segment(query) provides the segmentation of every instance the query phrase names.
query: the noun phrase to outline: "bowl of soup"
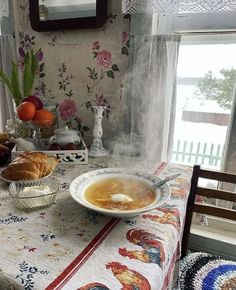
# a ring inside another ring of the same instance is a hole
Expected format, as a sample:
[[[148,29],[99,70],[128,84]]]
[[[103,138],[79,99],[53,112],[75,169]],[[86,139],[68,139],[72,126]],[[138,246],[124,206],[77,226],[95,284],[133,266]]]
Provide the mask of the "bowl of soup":
[[[70,186],[70,193],[73,199],[81,205],[91,210],[93,210],[105,215],[123,218],[136,216],[143,212],[147,211],[151,208],[158,207],[167,201],[170,196],[170,190],[169,185],[165,184],[155,190],[151,187],[162,179],[154,175],[138,171],[120,168],[107,168],[105,169],[100,169],[88,172],[79,176],[73,180]]]

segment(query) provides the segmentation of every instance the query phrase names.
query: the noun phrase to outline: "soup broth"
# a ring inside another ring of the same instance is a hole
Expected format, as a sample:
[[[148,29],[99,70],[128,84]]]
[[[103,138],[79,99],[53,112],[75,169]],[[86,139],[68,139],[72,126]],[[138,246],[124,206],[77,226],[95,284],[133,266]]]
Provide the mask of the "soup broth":
[[[115,210],[132,210],[144,207],[154,202],[155,198],[155,194],[148,184],[139,180],[126,178],[109,178],[104,180],[96,182],[87,188],[85,192],[85,197],[88,202],[98,207],[106,209]]]

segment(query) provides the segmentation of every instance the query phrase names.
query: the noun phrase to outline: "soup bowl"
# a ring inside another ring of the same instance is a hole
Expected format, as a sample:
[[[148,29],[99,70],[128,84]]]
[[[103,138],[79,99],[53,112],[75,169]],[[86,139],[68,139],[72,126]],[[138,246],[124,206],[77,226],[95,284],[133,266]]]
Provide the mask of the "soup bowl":
[[[91,186],[110,179],[119,179],[131,180],[138,183],[146,184],[146,186],[150,188],[162,179],[154,175],[139,171],[132,170],[123,168],[107,168],[105,169],[100,169],[88,172],[79,176],[73,180],[69,188],[72,198],[81,205],[86,208],[97,212],[104,215],[109,216],[121,218],[127,218],[137,216],[142,213],[150,210],[160,206],[168,200],[170,196],[170,189],[168,185],[164,184],[158,188],[152,190],[154,197],[152,202],[148,205],[139,207],[139,208],[123,210],[116,208],[109,209],[96,205],[89,200],[86,193]]]

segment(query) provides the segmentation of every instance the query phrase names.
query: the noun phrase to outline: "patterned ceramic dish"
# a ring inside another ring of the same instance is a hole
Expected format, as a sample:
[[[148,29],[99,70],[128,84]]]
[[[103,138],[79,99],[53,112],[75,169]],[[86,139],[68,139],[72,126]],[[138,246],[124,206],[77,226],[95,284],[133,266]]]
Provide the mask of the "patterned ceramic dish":
[[[162,179],[156,176],[142,172],[133,171],[128,169],[118,168],[106,168],[92,171],[81,175],[73,180],[70,186],[70,193],[73,199],[81,205],[87,208],[98,212],[104,215],[112,216],[122,218],[124,218],[136,216],[143,212],[150,210],[163,204],[169,199],[170,195],[170,190],[169,185],[165,184],[158,188],[159,189],[154,190],[155,198],[154,202],[153,202],[147,206],[141,208],[130,210],[106,209],[96,206],[89,202],[85,197],[85,193],[87,188],[93,184],[100,181],[111,178],[126,178],[136,180],[147,184],[151,186],[160,181]]]
[[[59,188],[58,182],[55,180],[50,178],[41,181],[36,184],[30,181],[23,183],[25,184],[19,183],[11,183],[9,186],[9,193],[13,200],[16,206],[20,209],[26,210],[27,211],[41,208],[49,206],[54,202]]]

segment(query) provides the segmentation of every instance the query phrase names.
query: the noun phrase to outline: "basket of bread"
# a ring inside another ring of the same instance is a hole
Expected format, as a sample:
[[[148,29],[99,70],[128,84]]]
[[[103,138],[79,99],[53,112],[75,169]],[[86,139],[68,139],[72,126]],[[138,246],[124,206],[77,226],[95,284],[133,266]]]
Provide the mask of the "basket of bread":
[[[35,152],[27,151],[20,154],[1,172],[1,176],[5,181],[10,182],[25,183],[23,182],[31,181],[31,183],[36,183],[40,181],[49,177],[57,166],[58,162],[57,158],[53,156],[48,155],[43,152]]]
[[[9,183],[9,193],[17,208],[21,209],[26,211],[33,210],[45,207],[52,205],[55,201],[59,188],[58,182],[56,178],[50,177],[57,165],[58,161],[56,157],[48,155],[43,152],[26,151],[19,155],[2,171],[0,175],[2,179]]]

